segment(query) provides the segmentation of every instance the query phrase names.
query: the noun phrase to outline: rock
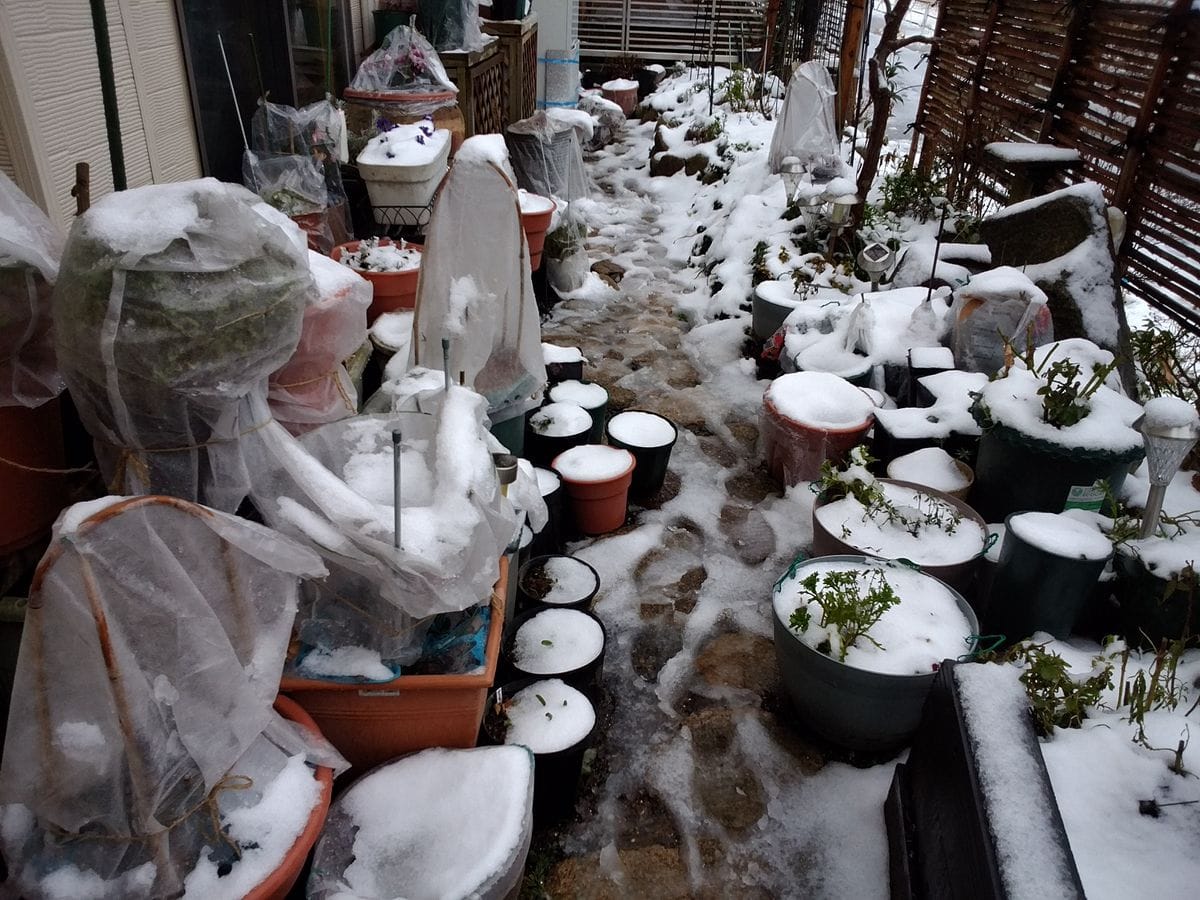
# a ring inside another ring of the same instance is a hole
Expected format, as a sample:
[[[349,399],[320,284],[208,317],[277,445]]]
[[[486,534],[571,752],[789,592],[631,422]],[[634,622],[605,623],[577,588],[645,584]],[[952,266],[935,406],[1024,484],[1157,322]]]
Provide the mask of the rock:
[[[705,811],[725,828],[734,831],[742,831],[760,820],[766,809],[763,788],[748,767],[739,759],[727,757],[711,757],[697,760],[693,775],[694,789]]]
[[[642,785],[631,797],[619,796],[620,810],[618,817],[620,825],[616,840],[618,850],[627,850],[640,847],[657,846],[668,848],[680,847],[680,838],[675,823],[665,805],[656,792]]]
[[[725,482],[725,487],[730,497],[754,504],[760,503],[769,496],[778,495],[779,491],[777,483],[770,477],[761,465],[756,465],[731,475]]]
[[[626,270],[621,266],[610,260],[600,260],[592,264],[591,271],[595,272],[603,277],[607,276],[613,284],[619,284],[623,277]]]
[[[728,504],[723,508],[720,520],[721,531],[729,538],[730,545],[742,561],[751,565],[763,562],[776,552],[776,542],[774,532],[760,511]]]
[[[564,859],[553,868],[545,883],[546,894],[553,900],[625,900],[629,898],[654,898],[658,900],[684,900],[692,895],[685,866],[678,849],[659,846],[647,846],[616,851],[622,876],[620,881],[615,880],[601,863],[598,855]]]
[[[711,707],[697,712],[689,716],[683,724],[690,730],[693,749],[701,756],[717,755],[726,753],[732,745],[736,728],[732,710],[726,707]]]
[[[761,695],[772,689],[778,681],[778,676],[773,643],[769,639],[745,632],[732,632],[715,637],[704,646],[697,656],[695,663],[696,670],[709,685],[743,689]]]
[[[670,621],[661,621],[643,626],[634,638],[630,649],[632,666],[636,674],[648,682],[655,682],[662,667],[682,649],[682,627]]]
[[[1092,200],[1074,193],[1059,191],[1021,205],[1029,208],[1014,213],[1004,209],[980,222],[980,232],[991,253],[992,266],[1008,265],[1018,268],[1024,265],[1046,262],[1060,257],[1087,239],[1097,226],[1096,205]],[[1106,239],[1108,230],[1106,217],[1100,209]]]

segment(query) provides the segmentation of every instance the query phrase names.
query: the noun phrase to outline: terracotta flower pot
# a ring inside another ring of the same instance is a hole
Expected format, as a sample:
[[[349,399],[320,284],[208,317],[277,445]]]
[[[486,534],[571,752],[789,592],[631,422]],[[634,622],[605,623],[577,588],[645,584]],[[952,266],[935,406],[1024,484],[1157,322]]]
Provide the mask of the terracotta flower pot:
[[[615,530],[624,524],[628,502],[628,495],[636,462],[633,455],[627,451],[598,445],[584,445],[564,452],[554,459],[551,466],[561,476],[579,530],[586,535],[601,535]],[[571,455],[599,448],[615,454],[622,454],[625,459],[624,468],[608,477],[596,478],[574,475]]]
[[[617,104],[626,116],[630,116],[637,107],[639,82],[627,79],[616,79],[605,83],[601,86],[603,97],[608,100]]]
[[[535,194],[526,194],[522,197],[521,208],[521,218],[529,253],[531,270],[536,271],[541,267],[546,234],[557,205],[552,199]]]
[[[330,807],[332,795],[333,771],[327,767],[318,767],[313,775],[321,784],[320,798],[311,813],[308,821],[280,865],[262,882],[245,895],[245,900],[285,900],[298,879],[310,852],[322,830]],[[277,696],[275,703],[276,710],[287,719],[297,724],[310,733],[322,736],[314,720],[294,701],[284,696]]]
[[[0,554],[10,553],[30,545],[46,534],[61,510],[67,503],[66,475],[41,470],[60,470],[65,464],[59,400],[54,399],[34,408],[19,406],[0,406],[0,495],[3,499],[4,517],[0,524]]]
[[[874,421],[873,414],[868,414],[862,422],[843,428],[811,426],[785,416],[777,407],[768,391],[764,396],[762,437],[765,458],[768,470],[773,477],[786,486],[819,478],[822,461],[829,459],[839,464],[851,449],[863,442]]]
[[[411,269],[395,272],[374,272],[353,270],[372,283],[373,289],[373,299],[368,311],[367,323],[369,327],[380,314],[398,310],[415,308],[415,304],[420,266]],[[339,261],[343,255],[357,252],[360,241],[352,241],[333,248],[331,258]],[[411,244],[406,247],[419,253],[423,252],[423,247]],[[379,240],[382,247],[392,243],[390,239],[384,238]]]

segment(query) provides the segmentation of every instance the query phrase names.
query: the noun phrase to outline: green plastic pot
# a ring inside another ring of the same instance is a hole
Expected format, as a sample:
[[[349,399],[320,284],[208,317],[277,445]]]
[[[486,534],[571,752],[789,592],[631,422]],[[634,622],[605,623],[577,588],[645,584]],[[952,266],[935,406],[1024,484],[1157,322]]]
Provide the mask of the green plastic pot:
[[[1123,635],[1130,644],[1149,649],[1156,648],[1164,640],[1177,640],[1187,634],[1189,646],[1200,646],[1200,591],[1189,593],[1185,588],[1168,593],[1170,580],[1150,571],[1142,559],[1134,554],[1118,553],[1113,561],[1117,576],[1116,593],[1120,608],[1120,621]]]
[[[501,442],[510,453],[518,457],[523,456],[524,450],[525,426],[525,414],[521,413],[506,419],[493,423],[489,432]]]

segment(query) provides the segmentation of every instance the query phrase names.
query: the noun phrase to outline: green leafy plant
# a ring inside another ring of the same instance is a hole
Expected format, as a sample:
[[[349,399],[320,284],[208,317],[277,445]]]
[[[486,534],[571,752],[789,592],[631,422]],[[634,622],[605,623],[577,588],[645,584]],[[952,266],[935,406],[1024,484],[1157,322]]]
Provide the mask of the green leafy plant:
[[[829,639],[819,644],[817,650],[844,662],[848,651],[861,637],[881,650],[886,649],[867,633],[886,611],[899,603],[900,599],[879,569],[866,573],[855,571],[832,571],[822,574],[814,573],[800,581],[799,592],[801,604],[789,617],[789,626],[798,633],[804,634],[813,622],[809,604],[814,604],[820,608],[819,628],[833,628],[837,638],[834,643]]]
[[[702,116],[695,119],[686,133],[686,139],[697,144],[707,143],[718,139],[724,133],[725,121],[722,116]]]
[[[938,214],[933,198],[945,196],[947,177],[936,169],[927,175],[907,164],[885,177],[881,186],[881,212],[912,216],[924,222]]]
[[[773,278],[766,264],[766,256],[769,245],[764,241],[759,241],[755,246],[750,262],[752,278],[752,284],[756,286]]]
[[[1177,325],[1163,326],[1151,325],[1130,334],[1130,350],[1138,372],[1140,384],[1144,394],[1157,397],[1167,395],[1176,396],[1195,404],[1200,403],[1200,336]]]
[[[734,70],[718,85],[718,94],[721,102],[734,112],[751,112],[756,108],[757,98],[762,92],[762,77],[742,66],[735,66]]]
[[[1112,687],[1113,664],[1102,656],[1096,658],[1093,672],[1084,678],[1073,676],[1065,659],[1058,654],[1046,649],[1046,645],[1026,641],[1015,645],[1004,653],[991,655],[987,661],[1018,663],[1023,669],[1020,680],[1025,689],[1039,734],[1048,735],[1056,728],[1079,728],[1090,710],[1100,705],[1104,691]]]
[[[1090,400],[1105,383],[1118,364],[1117,358],[1105,365],[1094,365],[1091,373],[1085,382],[1081,367],[1069,358],[1054,359],[1053,347],[1039,364],[1029,335],[1024,352],[1018,352],[1010,340],[1004,338],[1006,365],[999,377],[1007,377],[1016,358],[1020,359],[1028,371],[1043,382],[1036,391],[1042,399],[1041,420],[1057,428],[1069,427],[1083,420],[1090,412]]]

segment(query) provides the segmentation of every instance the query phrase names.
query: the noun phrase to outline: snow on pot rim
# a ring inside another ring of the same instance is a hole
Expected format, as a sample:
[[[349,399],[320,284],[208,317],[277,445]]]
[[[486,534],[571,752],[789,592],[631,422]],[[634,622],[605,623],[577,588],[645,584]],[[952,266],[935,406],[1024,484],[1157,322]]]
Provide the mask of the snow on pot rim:
[[[585,408],[574,403],[562,402],[550,402],[533,413],[530,419],[530,426],[536,434],[546,437],[574,437],[587,431],[593,426],[592,418]]]
[[[559,382],[550,388],[549,394],[551,401],[573,403],[585,409],[595,409],[608,401],[609,397],[607,390],[600,385],[594,383],[578,381],[573,379]]]
[[[519,626],[514,635],[511,652],[513,666],[520,671],[532,675],[554,675],[573,672],[587,666],[600,657],[604,650],[606,640],[603,627],[597,618],[580,610],[551,608],[536,612]]]
[[[1051,555],[1067,559],[1094,561],[1107,560],[1112,553],[1112,542],[1095,526],[1065,513],[1052,513],[1031,511],[1010,514],[1006,519],[1006,537],[1012,535],[1029,545]]]
[[[869,424],[876,412],[872,400],[842,377],[822,372],[798,372],[780,376],[771,383],[763,397],[782,417],[806,426],[828,430],[857,430]]]
[[[552,468],[563,478],[569,481],[579,483],[595,483],[616,480],[629,473],[637,462],[630,451],[604,445],[588,444],[571,448],[558,455],[551,463]]]
[[[369,329],[369,335],[374,345],[393,354],[398,353],[402,350],[407,351],[411,339],[414,310],[403,309],[386,312],[379,315]]]
[[[1200,562],[1200,532],[1190,531],[1173,537],[1156,537],[1132,540],[1116,551],[1124,557],[1140,560],[1148,573],[1158,578],[1169,580],[1178,576],[1190,565]]]
[[[799,351],[794,358],[796,368],[801,372],[832,374],[848,380],[863,377],[871,368],[873,364],[869,357],[863,356],[839,346],[833,341],[819,341]]]
[[[585,740],[595,727],[596,719],[594,707],[589,699],[577,689],[556,678],[537,680],[522,688],[506,701],[504,710],[507,726],[503,739],[505,745],[520,745],[537,755],[556,753],[573,747]]]
[[[922,514],[915,536],[906,526],[869,517],[865,506],[852,496],[816,505],[813,512],[814,519],[828,532],[843,543],[869,555],[893,559],[905,559],[922,566],[952,566],[968,562],[983,553],[987,539],[986,526],[966,515],[947,498],[938,497],[937,492],[922,485],[888,480],[877,480],[886,499],[901,510]],[[937,513],[950,521],[957,518],[952,533],[934,523],[923,521],[926,512]]]
[[[629,410],[612,417],[607,424],[608,435],[626,445],[643,449],[656,449],[672,445],[677,439],[677,429],[670,420],[658,414],[639,410]]]
[[[381,166],[424,166],[437,161],[452,140],[448,129],[430,129],[428,125],[414,124],[399,124],[373,137],[355,159],[356,165]]]
[[[834,556],[809,560],[796,567],[776,583],[772,600],[775,615],[791,635],[813,651],[829,656],[817,648],[828,639],[829,628],[820,628],[821,607],[813,601],[808,604],[811,616],[809,628],[799,635],[789,624],[792,614],[800,607],[799,586],[801,580],[815,574],[822,576],[830,572],[860,572],[862,579],[878,571],[901,600],[885,612],[868,633],[883,649],[862,638],[849,648],[843,664],[856,669],[883,675],[924,677],[932,674],[944,658],[956,658],[968,652],[975,628],[962,610],[966,603],[957,592],[933,576],[901,563],[856,556]]]
[[[605,82],[600,86],[603,91],[619,92],[638,89],[638,82],[630,79],[618,78]]]
[[[579,347],[564,347],[557,345],[543,342],[541,345],[543,354],[543,359],[546,364],[559,363],[581,363],[586,361]]]
[[[576,603],[591,599],[600,588],[600,578],[595,569],[582,559],[561,554],[549,554],[529,560],[522,568],[519,575],[519,584],[525,595],[536,602],[551,606]],[[539,591],[543,586],[533,583],[538,575],[542,575],[550,582],[540,594]]]
[[[926,347],[914,347],[910,349],[908,354],[909,364],[913,369],[934,369],[951,370],[955,368],[955,362],[952,349],[939,345]]]
[[[423,260],[423,247],[402,241],[398,246],[389,237],[348,242],[334,248],[331,255],[337,261],[357,273],[369,273],[373,275],[404,274],[419,270]]]
[[[535,466],[534,470],[541,496],[545,498],[559,489],[561,485],[561,480],[558,474],[549,469]]]
[[[554,211],[558,204],[553,198],[531,192],[522,188],[517,191],[522,215],[539,215]]]
[[[927,486],[946,493],[966,489],[971,483],[972,479],[963,465],[940,447],[926,447],[893,459],[887,466],[888,478]]]

